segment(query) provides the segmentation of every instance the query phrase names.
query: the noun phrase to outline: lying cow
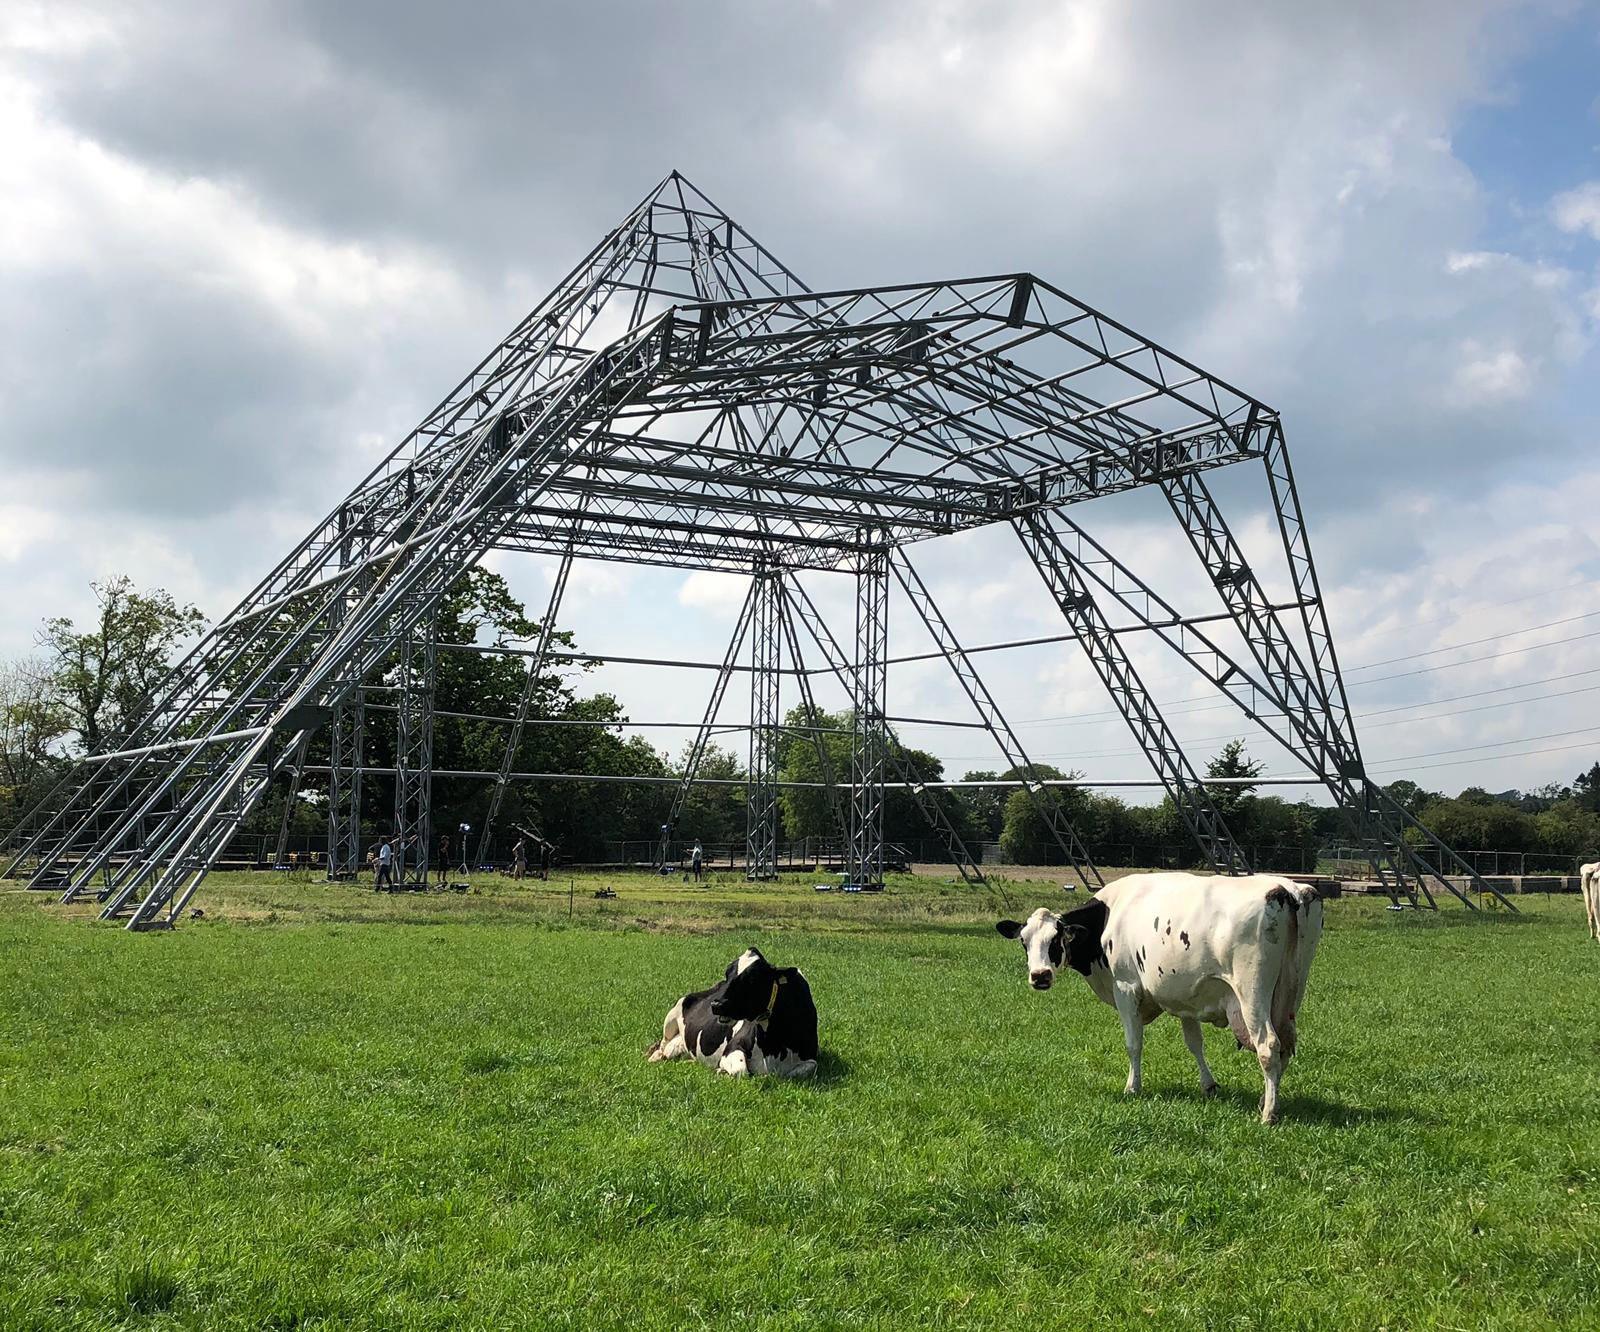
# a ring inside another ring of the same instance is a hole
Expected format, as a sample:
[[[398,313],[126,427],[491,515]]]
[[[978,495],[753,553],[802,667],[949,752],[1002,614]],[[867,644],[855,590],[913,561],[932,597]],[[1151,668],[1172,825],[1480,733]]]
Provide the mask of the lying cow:
[[[662,1039],[647,1053],[651,1062],[689,1056],[732,1077],[759,1073],[801,1078],[815,1073],[818,1054],[817,1015],[809,985],[798,968],[774,968],[757,949],[750,948],[726,968],[725,979],[707,991],[685,995],[665,1016]]]
[[[1049,989],[1059,969],[1069,967],[1083,976],[1097,997],[1116,1008],[1122,1020],[1130,1063],[1126,1093],[1140,1091],[1143,1027],[1165,1012],[1180,1018],[1184,1041],[1197,1063],[1203,1094],[1213,1094],[1217,1085],[1204,1057],[1201,1023],[1231,1027],[1241,1045],[1255,1050],[1266,1081],[1261,1120],[1276,1120],[1280,1077],[1296,1046],[1296,1017],[1322,931],[1323,907],[1310,888],[1276,876],[1202,877],[1177,872],[1130,875],[1108,885],[1086,904],[1061,914],[1041,908],[1025,922],[999,921],[997,931],[1024,944],[1031,987]]]
[[[1584,902],[1587,926],[1591,938],[1600,942],[1600,862],[1580,866],[1580,886]]]

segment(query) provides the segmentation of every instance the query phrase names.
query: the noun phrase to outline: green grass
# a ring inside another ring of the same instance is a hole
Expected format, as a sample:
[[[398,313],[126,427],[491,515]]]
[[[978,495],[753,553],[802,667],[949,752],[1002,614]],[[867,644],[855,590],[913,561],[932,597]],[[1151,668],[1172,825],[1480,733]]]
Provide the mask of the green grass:
[[[1150,1031],[1143,1097],[1125,1101],[1120,1026],[1077,982],[1040,996],[1025,989],[1020,953],[992,933],[994,916],[1065,898],[1044,883],[1014,883],[993,894],[903,878],[881,899],[812,894],[809,882],[760,889],[616,878],[617,900],[594,901],[595,879],[550,886],[495,885],[483,895],[380,898],[358,889],[240,874],[206,884],[205,917],[169,934],[134,937],[19,891],[0,892],[0,1328],[882,1327],[1513,1328],[1600,1326],[1600,948],[1584,940],[1578,899],[1525,898],[1523,917],[1393,915],[1366,901],[1332,904],[1277,1128],[1256,1123],[1260,1073],[1223,1031],[1207,1037],[1224,1096],[1203,1102],[1175,1024]],[[825,1057],[816,1083],[732,1082],[696,1065],[644,1063],[666,1007],[750,942],[806,969],[821,1006]]]

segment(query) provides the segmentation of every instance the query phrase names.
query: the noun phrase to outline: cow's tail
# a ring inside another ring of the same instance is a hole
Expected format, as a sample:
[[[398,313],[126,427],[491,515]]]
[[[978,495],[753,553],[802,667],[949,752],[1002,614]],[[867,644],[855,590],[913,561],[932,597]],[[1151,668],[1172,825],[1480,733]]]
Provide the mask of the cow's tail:
[[[1307,985],[1312,961],[1320,941],[1323,923],[1323,906],[1315,891],[1305,885],[1295,884],[1290,887],[1272,889],[1268,901],[1284,908],[1286,937],[1271,1001],[1271,1019],[1286,1058],[1294,1055],[1297,1042],[1297,1018]]]

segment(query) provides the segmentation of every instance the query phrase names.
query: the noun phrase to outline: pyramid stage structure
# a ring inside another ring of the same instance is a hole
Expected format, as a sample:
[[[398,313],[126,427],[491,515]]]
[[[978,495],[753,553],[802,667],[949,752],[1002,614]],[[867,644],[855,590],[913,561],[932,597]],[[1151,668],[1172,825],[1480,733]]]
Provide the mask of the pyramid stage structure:
[[[1432,906],[1450,871],[1488,892],[1473,870],[1368,779],[1336,657],[1280,418],[1272,408],[1030,274],[815,292],[676,172],[630,210],[537,307],[185,657],[138,724],[81,760],[1,844],[0,871],[75,900],[90,894],[132,931],[173,925],[241,825],[276,783],[296,790],[314,755],[327,779],[330,874],[357,867],[362,780],[392,780],[402,879],[422,876],[431,834],[432,692],[439,602],[460,576],[494,549],[547,553],[561,561],[499,773],[481,774],[494,783],[480,859],[507,786],[531,778],[513,769],[573,560],[623,561],[747,574],[750,587],[674,800],[675,821],[733,676],[749,678],[748,868],[758,878],[774,869],[780,683],[791,680],[809,710],[813,674],[837,677],[855,715],[849,773],[835,773],[812,727],[854,883],[882,883],[884,790],[909,787],[970,879],[982,874],[904,762],[886,722],[889,583],[899,584],[1008,764],[1029,773],[1026,752],[909,558],[916,542],[988,524],[1010,527],[1209,864],[1226,874],[1248,870],[1246,856],[1128,656],[1130,635],[1159,638],[1327,790],[1392,898]],[[1079,524],[1085,500],[1142,487],[1158,489],[1217,597],[1205,613],[1184,613]],[[1268,570],[1248,561],[1206,479],[1215,468],[1259,466],[1281,539]],[[836,632],[793,576],[812,569],[850,576],[857,592],[854,623]],[[1022,782],[1086,883],[1103,882],[1048,782]],[[377,690],[398,714],[393,767],[369,768],[363,750],[367,696]]]

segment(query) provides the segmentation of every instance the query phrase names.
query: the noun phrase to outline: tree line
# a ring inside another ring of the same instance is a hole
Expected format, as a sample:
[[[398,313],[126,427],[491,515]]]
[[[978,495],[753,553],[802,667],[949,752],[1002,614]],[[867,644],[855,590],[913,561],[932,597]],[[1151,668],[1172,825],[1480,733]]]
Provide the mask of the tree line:
[[[58,616],[40,626],[35,655],[0,664],[0,832],[11,827],[49,790],[73,757],[114,741],[147,711],[179,649],[205,627],[200,612],[160,589],[140,590],[125,576],[94,584],[95,614],[84,627]],[[437,773],[498,771],[506,748],[509,718],[531,686],[536,717],[559,724],[526,726],[513,765],[516,771],[670,778],[683,772],[689,744],[677,756],[620,732],[628,717],[614,695],[582,688],[593,665],[551,664],[529,683],[526,657],[503,653],[444,650],[438,654],[433,753]],[[1528,852],[1580,858],[1600,852],[1600,766],[1599,761],[1572,780],[1526,793],[1470,787],[1451,798],[1402,779],[1385,789],[1456,850]],[[502,806],[500,827],[529,826],[555,843],[566,860],[599,860],[618,841],[654,841],[672,803],[669,785],[513,782]],[[1233,780],[1207,788],[1237,840],[1257,864],[1298,868],[1349,835],[1337,810],[1259,792],[1250,782],[1263,768],[1233,740],[1207,764],[1206,778]],[[1194,867],[1198,853],[1170,797],[1146,806],[1075,786],[1050,789],[1097,863]],[[1055,865],[1066,860],[1035,800],[1023,789],[987,786],[927,791],[940,816],[967,844],[996,843],[1009,864]],[[438,641],[508,648],[537,638],[540,630],[500,576],[478,568],[458,579],[439,609]],[[795,707],[786,714],[769,760],[782,781],[794,783],[850,782],[853,715]],[[712,845],[743,841],[745,754],[713,745],[704,753],[699,774],[734,784],[693,788],[674,833]],[[836,837],[838,826],[828,793],[814,786],[784,788],[779,796],[780,839]],[[492,784],[477,777],[435,776],[434,828],[482,827]],[[390,693],[397,666],[391,660],[373,672],[366,719],[366,763],[379,768],[393,764],[397,716]],[[933,853],[942,838],[908,790],[886,793],[885,840]],[[287,813],[291,832],[312,837],[326,829],[326,778],[308,774]],[[891,734],[895,770],[925,783],[944,779],[941,760]],[[363,825],[375,836],[392,827],[392,784],[378,777],[363,782]],[[965,781],[1060,780],[1082,775],[1040,763],[1026,770],[967,771]],[[290,798],[285,782],[255,810],[245,831],[276,833]],[[328,761],[326,736],[307,753],[311,766]],[[564,649],[577,646],[570,631],[552,635]]]

